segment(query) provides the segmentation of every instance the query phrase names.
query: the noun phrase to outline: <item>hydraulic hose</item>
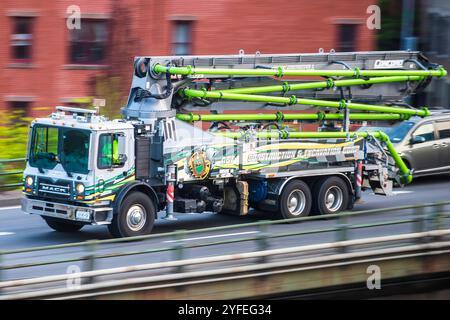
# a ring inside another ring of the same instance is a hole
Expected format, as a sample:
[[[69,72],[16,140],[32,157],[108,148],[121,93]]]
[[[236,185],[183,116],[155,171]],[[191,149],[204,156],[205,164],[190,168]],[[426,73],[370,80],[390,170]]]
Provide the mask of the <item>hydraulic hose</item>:
[[[220,91],[212,91],[188,89],[185,89],[181,92],[188,97],[194,97],[216,99],[234,100],[258,102],[267,102],[282,103],[292,105],[296,104],[323,107],[328,107],[340,109],[345,109],[345,108],[365,111],[369,111],[385,113],[391,113],[413,115],[424,117],[430,115],[429,109],[424,108],[420,110],[386,106],[347,102],[343,100],[339,101],[331,101],[299,98],[295,96],[286,97],[244,94],[229,93]]]
[[[320,112],[316,113],[289,113],[275,112],[277,113],[265,114],[199,114],[189,113],[185,114],[179,113],[175,116],[180,120],[191,122],[200,121],[277,121],[302,120],[311,121],[334,120],[344,120],[344,114],[335,113],[333,114]],[[406,120],[410,118],[410,115],[377,113],[350,113],[350,120]]]
[[[213,68],[204,68],[189,66],[182,67],[164,66],[157,64],[153,66],[153,71],[156,73],[166,73],[184,75],[196,75],[200,74],[207,75],[213,75],[266,76],[275,76],[279,77],[288,76],[314,76],[331,77],[335,76],[354,77],[373,77],[396,76],[418,76],[431,77],[429,76],[443,77],[447,75],[447,71],[443,68],[439,68],[436,70],[362,70],[358,68],[347,70],[291,70],[280,67],[269,69],[235,69]]]

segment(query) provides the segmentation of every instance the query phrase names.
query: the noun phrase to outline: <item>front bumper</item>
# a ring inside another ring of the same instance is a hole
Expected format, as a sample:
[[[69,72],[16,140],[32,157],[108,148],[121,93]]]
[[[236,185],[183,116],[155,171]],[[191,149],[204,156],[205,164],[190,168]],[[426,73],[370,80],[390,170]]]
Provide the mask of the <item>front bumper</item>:
[[[43,216],[51,217],[80,222],[93,225],[99,225],[110,224],[113,216],[113,212],[112,208],[106,207],[100,207],[96,208],[92,207],[85,207],[52,202],[33,199],[23,197],[21,200],[21,206],[23,211],[29,214],[37,214]]]

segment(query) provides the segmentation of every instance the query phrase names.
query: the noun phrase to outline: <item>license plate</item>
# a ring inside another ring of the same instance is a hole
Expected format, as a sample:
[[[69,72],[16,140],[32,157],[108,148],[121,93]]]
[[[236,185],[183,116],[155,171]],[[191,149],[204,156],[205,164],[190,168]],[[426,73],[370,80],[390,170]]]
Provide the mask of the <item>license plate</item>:
[[[76,213],[76,219],[79,220],[90,221],[90,212],[88,211],[81,210],[77,210]]]

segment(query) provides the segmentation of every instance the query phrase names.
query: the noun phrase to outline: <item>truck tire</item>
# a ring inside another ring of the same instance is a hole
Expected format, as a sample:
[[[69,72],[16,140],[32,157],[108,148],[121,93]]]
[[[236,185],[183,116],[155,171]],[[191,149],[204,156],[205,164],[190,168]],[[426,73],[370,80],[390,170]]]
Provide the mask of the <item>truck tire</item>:
[[[288,183],[284,188],[279,198],[279,209],[280,217],[284,219],[289,219],[308,216],[310,212],[311,208],[312,201],[312,197],[310,189],[306,183],[299,180],[295,180]]]
[[[348,187],[345,181],[341,178],[334,176],[330,176],[332,177],[327,177],[320,180],[316,183],[313,191],[314,199],[313,210],[318,213],[322,215],[327,214],[333,214],[348,209],[350,205],[350,196]]]
[[[56,231],[61,232],[67,232],[67,233],[80,231],[79,230],[84,226],[81,224],[76,224],[68,222],[65,221],[60,219],[49,217],[44,217],[43,215],[42,219],[43,218],[49,227]]]
[[[133,192],[127,196],[119,207],[119,211],[114,215],[111,223],[108,227],[109,231],[113,237],[119,238],[120,237],[130,237],[150,234],[153,227],[156,213],[155,207],[152,201],[148,196],[141,192]]]

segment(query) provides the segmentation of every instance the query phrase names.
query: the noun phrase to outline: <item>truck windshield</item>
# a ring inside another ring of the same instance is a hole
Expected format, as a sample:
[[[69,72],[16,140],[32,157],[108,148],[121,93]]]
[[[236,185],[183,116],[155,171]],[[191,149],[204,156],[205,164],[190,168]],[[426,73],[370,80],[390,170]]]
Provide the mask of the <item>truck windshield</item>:
[[[33,128],[30,157],[29,161],[31,166],[46,169],[53,169],[59,163],[69,175],[75,173],[88,174],[88,168],[89,149],[90,139],[90,131],[70,128],[55,127],[49,126],[35,125]]]

